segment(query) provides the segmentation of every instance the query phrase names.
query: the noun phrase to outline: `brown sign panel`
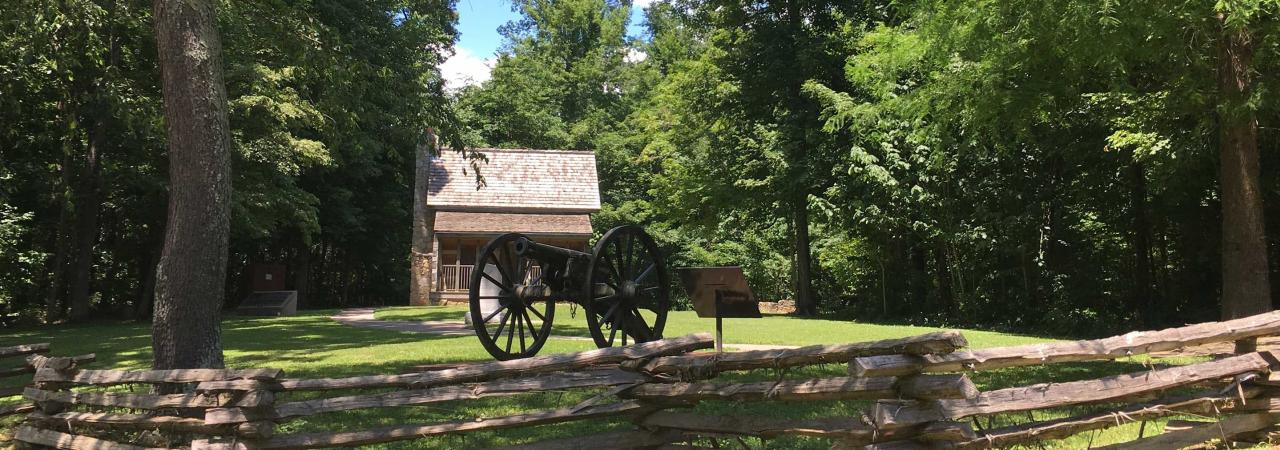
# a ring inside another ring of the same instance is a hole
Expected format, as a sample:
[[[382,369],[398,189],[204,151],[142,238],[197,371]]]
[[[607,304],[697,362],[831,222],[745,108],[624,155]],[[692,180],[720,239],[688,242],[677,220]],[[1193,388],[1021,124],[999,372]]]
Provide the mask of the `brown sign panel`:
[[[716,317],[718,304],[720,318],[757,318],[761,317],[756,297],[749,287],[741,268],[737,266],[725,267],[701,267],[677,269],[683,285],[688,293],[699,317]]]

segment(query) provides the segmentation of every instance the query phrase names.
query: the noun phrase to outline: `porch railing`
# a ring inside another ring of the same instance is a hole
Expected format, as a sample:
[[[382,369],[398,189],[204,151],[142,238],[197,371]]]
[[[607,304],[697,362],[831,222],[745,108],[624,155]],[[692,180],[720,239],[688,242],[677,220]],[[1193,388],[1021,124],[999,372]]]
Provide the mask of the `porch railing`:
[[[469,288],[470,281],[474,267],[473,265],[444,265],[440,267],[438,285],[440,291],[449,292],[466,292]],[[541,276],[541,269],[539,265],[529,266],[528,281],[539,280]]]
[[[474,266],[472,265],[446,265],[440,267],[439,278],[440,291],[452,292],[467,291],[469,287],[470,280]]]

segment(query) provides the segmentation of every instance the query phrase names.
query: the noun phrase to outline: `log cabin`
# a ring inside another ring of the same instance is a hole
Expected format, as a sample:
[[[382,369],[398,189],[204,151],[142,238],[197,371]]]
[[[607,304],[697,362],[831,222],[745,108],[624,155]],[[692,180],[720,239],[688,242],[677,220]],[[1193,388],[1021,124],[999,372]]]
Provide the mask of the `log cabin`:
[[[480,249],[493,238],[504,233],[522,233],[548,244],[587,251],[593,233],[589,215],[601,209],[595,155],[589,151],[560,150],[500,149],[475,149],[487,157],[487,162],[476,162],[484,182],[478,183],[471,161],[458,152],[445,151],[428,159],[426,207],[428,225],[431,229],[429,268],[432,288],[429,299],[413,298],[412,304],[432,304],[465,303],[471,274]]]

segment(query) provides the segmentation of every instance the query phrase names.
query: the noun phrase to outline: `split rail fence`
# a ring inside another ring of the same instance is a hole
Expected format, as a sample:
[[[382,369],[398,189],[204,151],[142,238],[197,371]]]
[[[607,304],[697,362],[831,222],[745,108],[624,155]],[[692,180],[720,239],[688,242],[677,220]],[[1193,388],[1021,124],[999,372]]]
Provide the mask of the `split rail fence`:
[[[195,449],[300,449],[355,446],[583,420],[628,419],[635,425],[624,430],[517,445],[508,449],[609,448],[693,448],[707,440],[807,436],[829,439],[836,448],[897,449],[933,448],[970,449],[1032,445],[1116,426],[1172,416],[1198,416],[1204,420],[1170,422],[1164,432],[1104,448],[1178,448],[1214,440],[1261,439],[1280,422],[1280,380],[1269,376],[1280,363],[1270,352],[1255,352],[1181,366],[1151,366],[1138,372],[1084,380],[980,391],[968,376],[973,372],[1033,365],[1122,359],[1191,346],[1280,335],[1280,311],[1236,320],[1121,335],[1104,339],[970,350],[959,332],[940,332],[899,339],[776,350],[723,353],[691,353],[714,345],[709,334],[698,334],[630,346],[542,356],[513,361],[475,363],[420,373],[317,379],[288,379],[277,369],[142,371],[84,370],[69,364],[38,368],[24,396],[38,406],[15,431],[18,441],[60,448],[128,449],[185,446]],[[357,431],[277,434],[277,424],[338,411],[429,405],[444,402],[564,390],[593,390],[590,399],[554,409],[452,422],[393,426]],[[797,420],[695,413],[690,407],[701,402],[818,402],[837,400],[869,400],[872,406],[844,417]],[[788,378],[786,369],[822,364],[848,364],[848,376],[807,379]],[[762,382],[726,382],[720,373],[773,369],[776,379]],[[1030,418],[1017,425],[984,428],[978,418],[1014,415]],[[1036,421],[1033,417],[1060,417],[1064,408],[1091,404],[1098,413]],[[290,392],[312,391],[307,400],[281,401]],[[143,385],[148,393],[112,392],[125,385]],[[382,392],[348,394],[373,388]]]
[[[12,361],[19,357],[24,357],[19,365],[6,364],[10,367],[0,368],[0,379],[8,380],[16,377],[29,376],[41,368],[49,367],[68,368],[81,364],[94,361],[96,355],[92,354],[72,357],[51,357],[46,355],[50,350],[50,343],[37,343],[6,347],[0,347],[0,364]],[[34,404],[27,402],[20,402],[15,404],[0,407],[0,417],[33,412],[36,408]],[[12,387],[0,387],[0,398],[10,397],[22,394],[25,388],[21,385]]]

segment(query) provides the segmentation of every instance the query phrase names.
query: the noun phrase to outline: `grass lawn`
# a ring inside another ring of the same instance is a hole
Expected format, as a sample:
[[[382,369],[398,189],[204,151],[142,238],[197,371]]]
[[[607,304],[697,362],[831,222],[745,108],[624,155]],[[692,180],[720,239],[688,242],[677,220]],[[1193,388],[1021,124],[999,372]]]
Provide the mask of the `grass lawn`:
[[[287,377],[308,378],[408,372],[414,365],[489,359],[475,337],[445,337],[345,326],[327,319],[334,311],[307,311],[293,318],[229,318],[223,322],[224,348],[228,367],[275,367],[284,369]],[[285,423],[278,433],[317,431],[354,431],[378,426],[446,421],[497,416],[570,405],[594,395],[590,392],[569,392],[487,399],[431,405],[333,413]],[[0,346],[50,341],[54,355],[98,354],[94,368],[146,369],[150,363],[150,329],[146,323],[104,323],[87,325],[57,326],[7,331],[0,339]],[[933,329],[776,317],[727,320],[726,334],[730,343],[785,344],[798,345],[883,339],[919,334]],[[628,425],[600,420],[412,441],[370,448],[437,448],[484,447],[607,430]],[[1069,381],[1145,369],[1139,360],[1042,366],[977,373],[972,378],[984,390],[1051,381]],[[810,403],[707,402],[694,409],[711,414],[735,414],[797,419],[856,415],[868,406],[868,402],[842,401]],[[435,308],[386,308],[376,314],[386,320],[459,320],[463,307]],[[1131,439],[1138,434],[1138,425],[1134,424],[1053,444],[1049,448],[1078,448]],[[1035,337],[976,331],[964,331],[974,348],[1044,341]],[[695,318],[691,312],[672,312],[665,335],[672,336],[711,329],[713,321]],[[567,308],[557,311],[557,334],[586,335],[581,309],[573,320]],[[768,441],[768,448],[808,449],[829,448],[827,441],[803,438],[787,438]],[[552,338],[541,354],[593,349],[587,341]],[[844,364],[792,370],[787,377],[837,376],[846,373]],[[769,370],[724,376],[728,380],[769,380],[780,375]],[[1068,408],[1051,415],[1037,413],[1036,420],[1086,412],[1080,408]],[[298,393],[283,395],[282,402],[317,397],[317,393]],[[1028,421],[1024,413],[1015,417],[1001,417],[994,425]],[[1159,433],[1162,422],[1147,425],[1146,434]],[[330,392],[323,396],[347,395],[352,392]],[[0,402],[13,403],[15,397]]]
[[[841,343],[897,338],[937,331],[941,329],[924,327],[883,325],[819,319],[800,319],[779,315],[768,315],[758,319],[724,319],[725,342],[746,344],[803,345]],[[469,308],[465,306],[445,306],[441,307],[394,307],[377,310],[375,317],[382,320],[413,320],[461,321]],[[699,332],[714,332],[714,319],[700,318],[692,311],[670,311],[663,335],[670,337]],[[553,336],[590,336],[582,308],[577,308],[576,318],[571,311],[572,305],[558,303],[553,321]],[[964,334],[974,348],[1016,345],[1048,341],[1038,337],[973,330],[966,330]],[[653,314],[643,309],[648,323],[653,323]]]

